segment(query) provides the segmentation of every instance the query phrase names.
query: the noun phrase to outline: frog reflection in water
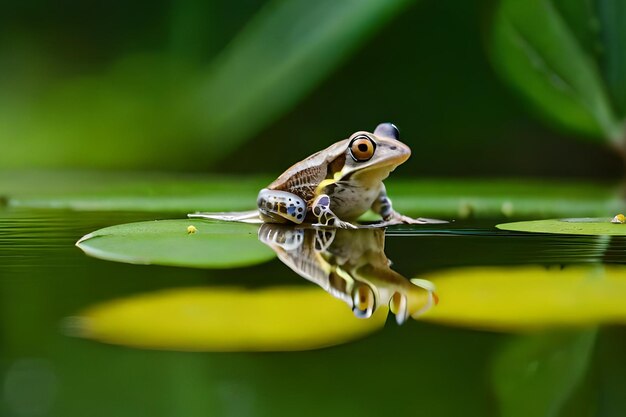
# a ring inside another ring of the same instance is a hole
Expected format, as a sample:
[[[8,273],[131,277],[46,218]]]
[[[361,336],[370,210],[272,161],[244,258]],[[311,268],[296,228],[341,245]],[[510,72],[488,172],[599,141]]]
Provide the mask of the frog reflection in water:
[[[360,131],[293,165],[273,182],[259,192],[257,200],[258,211],[237,213],[196,213],[189,216],[224,220],[275,223],[288,223],[293,224],[312,223],[316,226],[325,226],[343,228],[356,228],[354,221],[370,209],[384,219],[380,225],[405,224],[447,223],[443,221],[423,218],[413,219],[394,211],[383,182],[394,169],[408,159],[411,153],[410,148],[399,140],[399,131],[392,123],[381,123],[372,133]]]
[[[409,317],[416,317],[430,309],[437,301],[433,286],[429,281],[415,279],[410,281],[391,269],[389,260],[384,253],[384,243],[385,235],[383,229],[362,229],[356,230],[300,228],[285,225],[265,224],[259,228],[259,239],[275,251],[280,260],[301,276],[318,285],[333,296],[344,301],[358,318],[369,318],[377,308],[387,304],[396,316],[396,320],[400,325]]]

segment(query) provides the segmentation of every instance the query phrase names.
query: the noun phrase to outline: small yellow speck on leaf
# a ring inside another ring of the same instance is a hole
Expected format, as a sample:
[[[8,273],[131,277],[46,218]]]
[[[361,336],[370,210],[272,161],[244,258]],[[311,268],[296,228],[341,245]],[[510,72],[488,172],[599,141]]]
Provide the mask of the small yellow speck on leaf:
[[[195,226],[191,225],[190,224],[187,228],[187,233],[190,234],[195,234],[197,232],[197,228]]]
[[[611,223],[619,224],[623,224],[626,223],[626,216],[623,214],[617,214],[611,221]]]

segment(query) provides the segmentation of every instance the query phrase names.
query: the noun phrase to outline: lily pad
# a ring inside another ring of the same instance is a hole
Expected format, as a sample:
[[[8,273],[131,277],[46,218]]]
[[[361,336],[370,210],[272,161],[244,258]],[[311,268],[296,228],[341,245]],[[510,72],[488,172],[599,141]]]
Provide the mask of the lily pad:
[[[164,220],[123,224],[101,229],[86,235],[76,243],[87,254],[101,259],[136,264],[148,264],[205,268],[226,268],[258,264],[274,258],[274,252],[258,241],[255,226],[229,223],[225,224],[194,220]]]
[[[335,299],[319,288],[308,286],[296,287],[275,287],[259,290],[250,290],[239,288],[193,288],[173,289],[116,300],[92,306],[68,321],[68,330],[75,335],[104,342],[140,348],[191,351],[288,351],[313,349],[340,344],[362,337],[383,327],[388,313],[386,308],[378,309],[372,317],[366,320],[356,318],[341,300]]]
[[[539,266],[507,267],[476,267],[452,269],[430,273],[423,276],[436,286],[440,304],[424,314],[421,319],[435,322],[474,328],[507,331],[515,331],[559,327],[579,327],[607,323],[626,323],[626,266],[591,265],[548,268]]]
[[[611,218],[583,218],[573,219],[562,219],[540,220],[499,224],[495,227],[502,230],[541,233],[565,234],[588,235],[603,235],[626,236],[626,224],[617,224],[611,223]]]

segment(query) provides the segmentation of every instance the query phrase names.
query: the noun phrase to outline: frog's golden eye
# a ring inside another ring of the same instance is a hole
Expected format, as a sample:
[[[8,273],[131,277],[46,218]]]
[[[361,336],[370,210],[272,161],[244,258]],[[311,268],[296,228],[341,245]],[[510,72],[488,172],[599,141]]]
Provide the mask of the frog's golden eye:
[[[350,153],[353,159],[358,162],[364,162],[372,158],[376,146],[372,139],[367,136],[363,135],[359,135],[354,138],[350,143],[349,150],[350,148]]]

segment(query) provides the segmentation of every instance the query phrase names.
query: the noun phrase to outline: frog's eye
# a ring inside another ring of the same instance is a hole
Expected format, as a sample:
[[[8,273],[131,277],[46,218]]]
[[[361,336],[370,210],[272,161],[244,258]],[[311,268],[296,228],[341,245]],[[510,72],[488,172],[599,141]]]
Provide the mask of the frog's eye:
[[[350,148],[350,153],[353,159],[358,162],[364,162],[368,160],[373,156],[376,146],[372,139],[367,136],[363,135],[359,135],[354,138],[350,143],[349,150]]]
[[[376,302],[374,292],[368,285],[364,284],[357,284],[353,290],[352,293],[353,308],[352,309],[355,316],[359,318],[370,318],[374,311],[376,306]]]

